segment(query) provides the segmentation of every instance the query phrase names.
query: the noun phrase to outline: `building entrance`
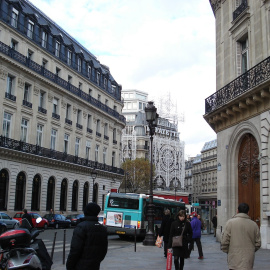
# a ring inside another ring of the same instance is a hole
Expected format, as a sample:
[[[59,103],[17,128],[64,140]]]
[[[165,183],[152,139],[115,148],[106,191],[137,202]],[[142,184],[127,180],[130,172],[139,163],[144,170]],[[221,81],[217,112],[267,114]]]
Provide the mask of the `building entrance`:
[[[259,150],[258,145],[254,136],[250,134],[246,134],[243,138],[240,147],[238,157],[238,203],[244,202],[248,204],[250,208],[249,215],[253,221],[254,220],[260,227],[260,172],[259,154]]]

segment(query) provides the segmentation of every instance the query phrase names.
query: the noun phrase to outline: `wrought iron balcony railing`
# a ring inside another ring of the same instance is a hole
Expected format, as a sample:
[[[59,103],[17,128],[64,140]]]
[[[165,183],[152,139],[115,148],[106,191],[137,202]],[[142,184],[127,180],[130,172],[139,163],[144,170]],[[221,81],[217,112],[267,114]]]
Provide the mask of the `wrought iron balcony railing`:
[[[55,74],[46,69],[42,66],[23,55],[18,52],[4,43],[0,42],[0,52],[8,56],[18,62],[24,65],[33,71],[55,83],[64,88],[73,94],[78,96],[85,101],[114,117],[125,124],[126,123],[125,116],[121,115],[115,110],[102,103],[88,94],[84,92],[80,89],[72,85],[67,81],[64,80]],[[17,98],[13,96],[15,100],[11,98],[14,102]]]
[[[39,106],[38,109],[38,111],[44,114],[47,114],[47,110]]]
[[[13,101],[16,101],[16,96],[13,95],[9,93],[5,92],[5,96],[8,100],[9,99]]]
[[[77,123],[76,122],[76,127],[79,129],[83,129],[83,126],[81,124]]]
[[[218,157],[217,156],[217,154],[213,154],[215,155],[211,155],[206,157],[201,158],[201,162],[202,161],[210,159]]]
[[[233,20],[237,19],[248,6],[247,0],[242,0],[242,2],[238,7],[233,13]]]
[[[101,133],[97,132],[96,131],[96,136],[99,137],[101,137]]]
[[[117,141],[115,140],[113,140],[113,144],[117,144]]]
[[[87,132],[91,134],[92,134],[93,131],[91,130],[93,129],[87,128]]]
[[[104,139],[107,140],[109,140],[109,137],[106,135],[104,135]]]
[[[46,158],[51,158],[57,160],[66,162],[74,164],[88,167],[119,174],[124,175],[124,171],[123,169],[111,166],[105,164],[75,156],[67,154],[68,153],[63,152],[59,152],[54,150],[23,142],[8,138],[1,135],[0,136],[0,147],[7,148],[9,149],[27,153],[27,154],[31,154],[39,156]]]
[[[65,123],[71,125],[72,125],[72,121],[66,118],[65,119]]]
[[[29,102],[25,100],[23,100],[23,105],[27,107],[32,108],[32,103]]]
[[[264,60],[231,82],[207,98],[205,100],[205,114],[210,113],[247,92],[251,89],[266,81],[270,79],[270,56]]]
[[[56,114],[57,113],[52,113],[52,117],[58,120],[60,120],[60,115]]]

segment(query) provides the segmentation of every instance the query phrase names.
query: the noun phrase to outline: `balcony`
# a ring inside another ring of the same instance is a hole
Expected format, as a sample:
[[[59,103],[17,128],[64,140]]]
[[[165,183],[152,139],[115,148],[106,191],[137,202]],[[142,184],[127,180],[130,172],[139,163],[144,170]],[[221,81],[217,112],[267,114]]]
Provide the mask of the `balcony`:
[[[65,119],[65,123],[69,125],[72,125],[72,121],[66,118]]]
[[[81,124],[77,123],[76,122],[76,126],[77,128],[82,130],[83,128],[83,126]]]
[[[16,100],[16,96],[13,95],[9,93],[5,92],[5,98],[9,99],[15,102]]]
[[[113,140],[113,144],[117,144],[117,141],[115,140]]]
[[[91,169],[95,168],[95,169],[118,174],[124,175],[124,171],[123,169],[111,166],[86,159],[67,154],[66,152],[60,152],[50,149],[27,143],[20,141],[15,140],[5,137],[1,135],[0,138],[0,148],[5,148],[22,152],[33,155],[40,156],[40,157],[54,159],[59,161],[82,166],[91,168]]]
[[[44,114],[47,114],[47,110],[39,106],[38,109],[38,111]]]
[[[105,135],[104,134],[104,139],[108,141],[109,139],[109,137]]]
[[[241,6],[240,4],[237,9],[233,12],[233,21],[235,20],[247,9],[248,5],[247,0],[242,0]]]
[[[55,119],[60,120],[60,115],[56,114],[57,113],[52,113],[52,117]]]
[[[29,102],[25,100],[23,100],[23,105],[29,108],[32,108],[32,103]]]
[[[93,131],[91,130],[93,129],[87,128],[87,132],[91,134],[92,134]]]
[[[99,137],[101,137],[101,133],[97,132],[96,131],[96,136]]]
[[[213,129],[217,132],[223,130],[229,126],[236,124],[240,121],[243,121],[254,116],[254,111],[258,114],[262,112],[269,106],[268,104],[270,97],[269,89],[270,75],[269,69],[270,65],[270,56],[256,65],[240,76],[235,79],[213,94],[205,99],[205,113],[204,118]]]

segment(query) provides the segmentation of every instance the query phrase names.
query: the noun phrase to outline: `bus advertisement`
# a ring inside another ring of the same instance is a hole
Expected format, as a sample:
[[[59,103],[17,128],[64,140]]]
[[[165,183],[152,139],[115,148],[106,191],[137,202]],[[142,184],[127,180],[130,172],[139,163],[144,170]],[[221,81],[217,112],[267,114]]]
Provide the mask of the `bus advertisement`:
[[[104,225],[106,225],[109,234],[117,234],[120,236],[129,236],[134,235],[136,227],[136,235],[139,237],[144,237],[146,233],[148,228],[147,213],[147,207],[149,203],[149,196],[144,194],[126,193],[108,193],[106,197],[105,207],[104,212]],[[185,203],[177,201],[170,199],[166,199],[159,197],[154,196],[153,199],[155,213],[154,220],[154,225],[156,229],[160,227],[165,210],[168,209],[171,211],[171,215],[175,218],[177,214],[180,210],[185,210]]]

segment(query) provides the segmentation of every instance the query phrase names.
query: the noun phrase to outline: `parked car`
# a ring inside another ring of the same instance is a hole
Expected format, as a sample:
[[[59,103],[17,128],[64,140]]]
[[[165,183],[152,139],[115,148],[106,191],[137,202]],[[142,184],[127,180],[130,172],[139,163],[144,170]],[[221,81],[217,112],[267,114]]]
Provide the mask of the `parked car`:
[[[46,214],[43,218],[47,219],[50,227],[55,227],[53,228],[58,229],[59,227],[63,227],[70,228],[71,226],[71,221],[64,216],[59,214]]]
[[[3,212],[0,212],[0,222],[1,222],[5,224],[6,224],[8,230],[9,229],[13,229],[18,228],[20,224],[19,225],[19,221],[12,218],[10,216]]]
[[[28,214],[30,214],[32,218],[32,222],[34,227],[47,229],[49,225],[49,224],[48,220],[43,218],[37,213],[32,212],[28,212]],[[19,212],[15,214],[13,218],[19,221],[21,221],[22,217],[24,213],[23,212]],[[38,219],[39,217],[43,219],[42,220],[41,222],[37,224],[36,221],[37,217]]]
[[[5,223],[1,222],[0,223],[0,234],[1,234],[7,231],[7,225]]]
[[[78,221],[82,218],[84,218],[84,214],[70,214],[72,215],[68,215],[65,217],[71,221],[71,225],[74,226],[75,226],[81,221]]]

